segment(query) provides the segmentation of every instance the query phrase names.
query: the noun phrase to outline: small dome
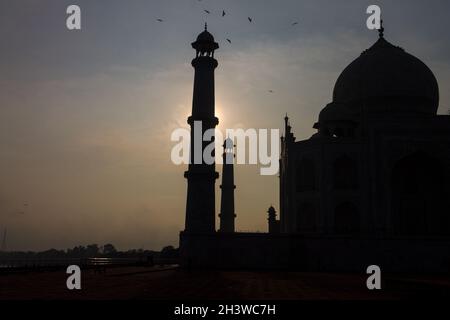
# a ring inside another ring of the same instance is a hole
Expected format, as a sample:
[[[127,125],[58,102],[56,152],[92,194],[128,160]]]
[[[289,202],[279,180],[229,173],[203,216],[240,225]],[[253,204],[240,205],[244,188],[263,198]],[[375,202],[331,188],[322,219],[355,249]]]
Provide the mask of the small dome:
[[[206,53],[213,56],[213,52],[219,48],[219,47],[218,43],[216,43],[212,34],[208,32],[206,23],[205,26],[205,30],[199,34],[195,42],[192,43],[192,47],[197,50],[197,54],[199,53],[202,55]]]
[[[224,147],[226,149],[233,149],[234,147],[234,141],[230,138],[228,136],[228,138],[224,140],[223,148]]]
[[[359,110],[355,108],[350,107],[350,105],[339,103],[333,102],[328,104],[325,108],[323,108],[319,115],[319,120],[328,120],[341,121],[352,120],[357,119],[359,114]]]
[[[331,120],[352,120],[359,115],[361,108],[364,107],[367,113],[427,115],[436,115],[439,104],[439,90],[437,81],[431,70],[419,59],[409,54],[399,47],[393,45],[381,37],[372,47],[365,51],[345,69],[339,77],[335,85],[333,95],[333,102],[323,109],[318,121]]]
[[[198,35],[197,40],[199,42],[215,42],[213,35],[206,30],[204,31]]]

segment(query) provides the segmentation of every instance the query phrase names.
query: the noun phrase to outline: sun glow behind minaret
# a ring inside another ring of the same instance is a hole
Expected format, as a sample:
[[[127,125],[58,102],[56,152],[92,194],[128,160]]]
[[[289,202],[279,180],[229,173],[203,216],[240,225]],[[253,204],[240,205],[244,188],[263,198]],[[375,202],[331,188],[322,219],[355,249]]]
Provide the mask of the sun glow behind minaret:
[[[215,112],[215,116],[219,119],[219,123],[217,127],[217,129],[225,131],[227,127],[226,119],[227,121],[226,116],[224,110],[224,109],[221,103],[217,103],[216,101]]]

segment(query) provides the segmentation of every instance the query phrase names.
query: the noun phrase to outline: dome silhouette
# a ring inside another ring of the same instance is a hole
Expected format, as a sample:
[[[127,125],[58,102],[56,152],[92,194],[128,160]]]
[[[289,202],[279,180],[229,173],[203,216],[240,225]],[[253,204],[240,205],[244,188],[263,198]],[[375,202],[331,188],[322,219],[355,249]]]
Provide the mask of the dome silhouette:
[[[353,119],[359,115],[362,108],[369,114],[377,114],[426,115],[436,115],[439,104],[439,90],[437,81],[431,70],[420,60],[399,47],[393,45],[382,37],[370,48],[366,50],[341,73],[335,85],[333,95],[333,102],[323,109],[320,115],[320,120],[346,120]]]
[[[218,49],[219,47],[218,43],[215,40],[213,36],[207,29],[207,24],[205,24],[205,28],[204,31],[199,34],[195,42],[192,43],[192,47],[197,50],[197,55],[202,55],[206,54],[212,56],[213,58],[214,54],[214,51]]]
[[[212,34],[206,30],[205,30],[199,34],[197,38],[197,41],[200,42],[215,42],[215,40]]]

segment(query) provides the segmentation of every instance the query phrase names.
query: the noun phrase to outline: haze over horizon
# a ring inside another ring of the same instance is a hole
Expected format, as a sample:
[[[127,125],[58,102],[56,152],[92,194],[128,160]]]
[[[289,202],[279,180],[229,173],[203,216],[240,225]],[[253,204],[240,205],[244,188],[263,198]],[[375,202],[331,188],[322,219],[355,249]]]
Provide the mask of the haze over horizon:
[[[113,243],[118,249],[139,248],[160,250],[165,245],[178,245],[178,234],[184,227],[186,193],[185,166],[175,166],[170,159],[171,147],[170,134],[174,129],[187,126],[186,119],[190,115],[194,72],[190,63],[195,54],[190,44],[202,30],[205,22],[221,47],[215,54],[220,66],[216,71],[216,107],[220,130],[228,128],[282,128],[284,114],[288,112],[297,139],[306,139],[314,133],[312,127],[321,109],[330,102],[334,83],[343,69],[377,40],[379,34],[366,28],[366,9],[371,1],[286,0],[282,1],[194,0],[176,1],[120,0],[76,0],[82,11],[82,31],[68,31],[65,26],[66,9],[73,1],[30,0],[24,1],[5,0],[0,3],[0,169],[0,234],[8,227],[8,250],[42,250],[50,248],[63,249],[77,245]],[[434,73],[440,86],[440,113],[447,113],[450,107],[450,46],[448,40],[450,2],[441,0],[427,1],[377,1],[383,12],[386,39],[424,61]],[[267,208],[273,203],[278,211],[278,176],[260,176],[258,166],[237,166],[235,171],[237,230],[267,230]],[[219,179],[216,184],[216,214],[220,205]]]

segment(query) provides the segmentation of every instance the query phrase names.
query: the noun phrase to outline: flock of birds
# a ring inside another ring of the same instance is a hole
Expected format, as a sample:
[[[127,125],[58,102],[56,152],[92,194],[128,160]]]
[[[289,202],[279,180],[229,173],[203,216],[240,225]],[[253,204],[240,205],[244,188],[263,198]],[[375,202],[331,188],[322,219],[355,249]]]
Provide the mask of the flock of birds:
[[[203,9],[203,12],[210,16],[211,12],[210,10]],[[253,18],[249,16],[248,15],[247,19],[249,23],[251,23],[253,22]],[[222,10],[221,16],[224,17],[228,14],[227,13],[225,10]],[[300,23],[297,21],[293,22],[292,21],[291,25],[294,26],[298,25]],[[164,19],[158,18],[157,21],[161,23],[165,21]],[[231,39],[227,38],[226,37],[226,41],[231,44],[232,43]],[[200,1],[202,0],[197,0]]]

